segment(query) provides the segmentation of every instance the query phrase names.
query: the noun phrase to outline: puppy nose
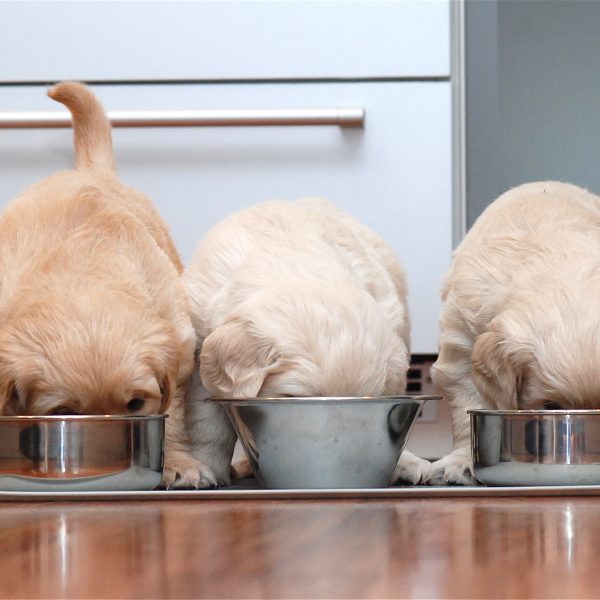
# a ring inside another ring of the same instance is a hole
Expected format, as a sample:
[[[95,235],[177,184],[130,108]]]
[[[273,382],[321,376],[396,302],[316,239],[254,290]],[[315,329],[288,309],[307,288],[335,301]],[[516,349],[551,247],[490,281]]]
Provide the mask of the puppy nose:
[[[127,404],[127,410],[130,412],[137,412],[143,409],[145,404],[145,400],[141,398],[132,398]]]

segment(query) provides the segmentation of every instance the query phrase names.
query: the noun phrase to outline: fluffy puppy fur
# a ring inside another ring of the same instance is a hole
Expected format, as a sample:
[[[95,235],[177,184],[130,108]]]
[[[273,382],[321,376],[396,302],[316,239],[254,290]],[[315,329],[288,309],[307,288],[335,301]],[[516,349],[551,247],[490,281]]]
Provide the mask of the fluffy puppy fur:
[[[183,277],[191,302],[192,316],[199,343],[199,366],[189,390],[188,418],[194,455],[213,469],[216,481],[227,482],[235,435],[220,406],[202,400],[213,397],[389,395],[404,393],[409,359],[409,326],[404,272],[390,248],[372,231],[325,200],[307,198],[296,202],[276,201],[263,203],[230,216],[208,233]],[[424,472],[428,463],[405,452],[394,477],[416,481],[414,474]]]
[[[165,483],[197,484],[202,476],[202,467],[189,453],[183,422],[184,387],[192,371],[195,339],[186,296],[179,279],[182,266],[166,228],[147,197],[120,184],[115,171],[110,126],[102,107],[84,85],[65,81],[49,91],[50,97],[66,105],[72,113],[76,152],[76,170],[59,173],[28,189],[6,209],[0,219],[0,414],[151,414],[168,410]]]
[[[554,182],[541,182],[520,186],[504,194],[485,210],[456,251],[451,269],[444,283],[439,357],[433,368],[432,379],[451,404],[454,452],[433,464],[432,480],[454,483],[473,482],[469,435],[469,418],[465,410],[480,408],[516,409],[569,408],[600,407],[600,384],[597,374],[600,364],[600,346],[596,340],[600,325],[600,198],[575,186]]]

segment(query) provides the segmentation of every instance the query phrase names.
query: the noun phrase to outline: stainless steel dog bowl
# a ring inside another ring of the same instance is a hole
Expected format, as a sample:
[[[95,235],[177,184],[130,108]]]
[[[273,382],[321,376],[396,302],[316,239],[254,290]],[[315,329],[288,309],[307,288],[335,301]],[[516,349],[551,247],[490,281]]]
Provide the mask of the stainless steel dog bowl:
[[[0,417],[0,491],[50,491],[149,490],[157,486],[162,476],[165,415],[137,416],[78,416],[22,416]]]
[[[263,487],[277,489],[310,488],[374,488],[387,486],[423,402],[428,399],[440,399],[436,396],[342,398],[329,397],[301,398],[219,399],[229,415],[258,481]]]
[[[600,485],[600,410],[518,410],[514,411],[470,410],[474,473],[477,479],[485,484],[493,486],[527,486]]]

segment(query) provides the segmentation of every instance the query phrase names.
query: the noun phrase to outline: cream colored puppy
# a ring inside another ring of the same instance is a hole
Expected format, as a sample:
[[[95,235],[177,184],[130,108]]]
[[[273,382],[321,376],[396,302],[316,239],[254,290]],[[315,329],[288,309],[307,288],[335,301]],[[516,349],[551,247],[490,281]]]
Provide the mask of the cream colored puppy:
[[[432,379],[451,404],[454,452],[433,464],[432,480],[452,483],[469,483],[473,481],[469,436],[471,428],[467,409],[486,408],[510,409],[577,408],[600,408],[600,346],[597,340],[600,322],[600,198],[575,186],[554,182],[540,182],[520,186],[502,195],[482,214],[455,253],[453,264],[444,284],[439,357],[433,368]]]
[[[372,231],[325,200],[305,199],[296,202],[276,201],[263,203],[230,216],[208,233],[183,277],[191,301],[192,315],[201,350],[199,365],[190,393],[188,422],[195,456],[212,467],[219,481],[227,482],[235,435],[220,406],[203,401],[206,397],[307,396],[369,396],[403,394],[406,386],[406,374],[409,362],[409,326],[404,272],[390,248]],[[405,452],[394,478],[418,481],[429,463]]]
[[[0,414],[149,414],[170,411],[167,426],[165,484],[201,485],[205,468],[190,455],[183,422],[184,387],[192,371],[195,339],[186,296],[179,279],[181,264],[167,230],[148,199],[141,194],[122,185],[115,172],[110,126],[101,106],[91,92],[82,84],[63,82],[49,92],[50,97],[68,106],[73,116],[77,170],[59,173],[28,189],[4,211],[0,223]]]

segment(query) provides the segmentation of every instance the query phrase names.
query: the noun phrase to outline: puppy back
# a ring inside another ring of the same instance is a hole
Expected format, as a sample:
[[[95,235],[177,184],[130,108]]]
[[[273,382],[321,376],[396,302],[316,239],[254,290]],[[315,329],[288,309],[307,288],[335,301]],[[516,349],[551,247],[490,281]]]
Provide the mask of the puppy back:
[[[65,105],[69,110],[72,116],[74,133],[75,155],[75,170],[86,171],[116,172],[110,124],[102,105],[88,87],[83,84],[75,82],[61,82],[47,92],[50,98]]]

